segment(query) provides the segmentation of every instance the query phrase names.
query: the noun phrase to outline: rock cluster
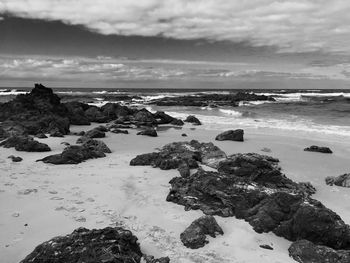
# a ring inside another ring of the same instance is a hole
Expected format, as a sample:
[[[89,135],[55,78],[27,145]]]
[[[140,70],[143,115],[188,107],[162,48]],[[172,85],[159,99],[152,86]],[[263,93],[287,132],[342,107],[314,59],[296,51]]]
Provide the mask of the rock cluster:
[[[350,187],[350,173],[346,174],[344,174],[336,177],[330,176],[325,179],[327,185],[333,185],[345,187]]]
[[[198,107],[209,106],[213,107],[222,106],[232,106],[237,107],[240,101],[276,101],[272,96],[259,95],[252,93],[240,92],[235,93],[227,94],[200,94],[183,96],[175,97],[166,97],[159,99],[150,100],[149,104],[154,104],[160,106],[200,106]]]
[[[32,137],[28,136],[26,136],[20,135],[22,136],[13,135],[0,143],[0,146],[2,146],[5,148],[10,148],[14,147],[17,151],[36,152],[44,152],[51,151],[50,147],[46,144],[35,141]]]
[[[190,226],[186,228],[184,232],[181,233],[180,238],[182,242],[185,246],[189,248],[196,249],[205,246],[208,242],[205,237],[208,235],[215,238],[218,234],[223,235],[223,231],[216,221],[214,217],[205,215],[199,218],[192,222]]]
[[[31,253],[20,262],[23,263],[38,263],[61,262],[67,263],[90,262],[95,262],[116,263],[120,262],[131,263],[169,263],[170,261],[168,257],[157,259],[151,256],[143,255],[142,253],[136,237],[131,232],[120,227],[105,227],[107,228],[89,230],[85,228],[78,228],[69,235],[56,237],[37,246],[32,253]]]
[[[283,174],[276,158],[255,153],[237,154],[225,157],[223,152],[216,147],[216,152],[222,152],[222,156],[214,154],[216,161],[210,165],[218,171],[206,171],[201,168],[191,174],[186,171],[186,176],[176,177],[170,181],[171,188],[166,200],[184,206],[186,210],[201,210],[207,215],[216,215],[226,217],[234,216],[246,220],[257,233],[271,232],[292,241],[303,239],[307,240],[315,244],[325,246],[335,250],[350,250],[350,227],[334,212],[327,208],[320,202],[310,197],[316,190],[310,183],[295,183]],[[207,145],[194,141],[173,143],[165,146],[158,152],[139,156],[131,161],[132,165],[140,164],[158,167],[163,167],[166,162],[174,165],[166,165],[166,169],[178,169],[184,158],[187,162],[191,161],[191,167],[195,167],[199,164],[208,164],[204,161],[206,156],[200,152],[200,148],[193,145]]]

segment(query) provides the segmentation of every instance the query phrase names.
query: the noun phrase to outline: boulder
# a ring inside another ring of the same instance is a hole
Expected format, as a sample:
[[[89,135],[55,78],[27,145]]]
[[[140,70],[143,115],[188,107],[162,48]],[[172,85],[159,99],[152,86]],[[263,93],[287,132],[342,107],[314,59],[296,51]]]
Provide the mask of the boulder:
[[[145,123],[155,123],[155,118],[154,118],[152,113],[145,109],[141,109],[141,110],[137,112],[134,116],[135,121]]]
[[[120,134],[128,134],[129,133],[128,130],[123,130],[115,128],[116,129],[113,129],[109,130],[113,133]]]
[[[137,133],[137,135],[143,135],[153,137],[157,137],[158,135],[155,129],[153,128],[147,128]]]
[[[92,148],[100,152],[107,153],[111,153],[111,150],[109,148],[103,141],[99,140],[91,139],[89,139],[83,142],[83,146],[90,148]]]
[[[222,133],[216,136],[215,140],[222,141],[229,140],[234,141],[238,141],[242,142],[244,141],[243,134],[244,136],[244,131],[242,129],[238,129],[236,130],[229,130]]]
[[[64,136],[59,130],[55,129],[50,132],[50,137],[64,137]]]
[[[104,132],[97,128],[94,128],[94,129],[87,131],[84,135],[85,137],[92,138],[104,138],[105,136],[105,132]]]
[[[108,227],[101,229],[95,229],[91,230],[84,228],[79,228],[75,230],[69,235],[56,237],[39,245],[27,256],[20,263],[39,263],[60,262],[64,263],[93,262],[104,262],[112,263],[116,262],[135,263],[157,263],[170,263],[169,258],[165,258],[155,259],[151,256],[143,255],[142,253],[136,237],[131,232],[120,227]]]
[[[176,126],[183,126],[184,124],[184,122],[180,119],[174,119],[169,123]]]
[[[345,187],[350,187],[350,173],[346,174],[345,174],[335,177],[330,176],[325,179],[327,185],[333,185]]]
[[[7,157],[9,158],[14,162],[21,162],[23,159],[22,158],[18,156],[11,155]]]
[[[89,120],[85,114],[85,110],[87,110],[90,106],[87,104],[75,101],[70,102],[64,103],[64,106],[67,108],[68,112],[68,116],[71,124],[74,125],[90,125],[90,121]]]
[[[35,141],[32,137],[26,136],[12,136],[0,143],[0,146],[2,146],[5,148],[10,148],[14,147],[17,151],[36,152],[42,152],[51,151],[50,147],[46,144]]]
[[[216,221],[214,217],[205,215],[199,218],[192,222],[190,226],[185,229],[185,231],[180,234],[180,238],[183,244],[187,247],[192,249],[196,249],[205,246],[209,241],[206,240],[206,236],[208,235],[215,238],[218,234],[223,235],[223,231]]]
[[[90,122],[104,123],[109,121],[111,118],[107,116],[104,115],[98,107],[94,106],[90,106],[84,113],[87,118]]]
[[[193,124],[196,125],[201,125],[201,121],[200,123],[199,119],[192,115],[189,115],[184,121],[184,122],[188,122]]]
[[[39,133],[34,136],[41,139],[49,138],[43,133]]]
[[[321,147],[313,145],[313,146],[308,147],[304,149],[304,151],[317,152],[323,153],[327,153],[331,154],[332,152],[332,150],[330,148],[326,147]]]
[[[350,262],[350,250],[335,250],[326,246],[317,245],[307,240],[299,240],[292,243],[292,244],[289,248],[289,254],[292,258],[298,262],[303,263],[346,263]]]

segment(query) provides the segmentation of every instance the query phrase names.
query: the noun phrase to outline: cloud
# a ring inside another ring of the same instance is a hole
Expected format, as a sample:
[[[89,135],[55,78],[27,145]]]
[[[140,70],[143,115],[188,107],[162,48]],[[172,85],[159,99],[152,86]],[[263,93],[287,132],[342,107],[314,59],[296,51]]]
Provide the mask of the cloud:
[[[10,13],[21,17],[54,20],[60,20],[68,24],[83,25],[91,30],[104,34],[152,36],[161,36],[178,39],[206,39],[212,41],[248,42],[253,46],[276,46],[282,52],[308,52],[317,51],[350,53],[350,0],[306,0],[302,1],[294,0],[157,0],[139,0],[135,1],[127,0],[49,0],[1,0],[0,5],[0,13]]]

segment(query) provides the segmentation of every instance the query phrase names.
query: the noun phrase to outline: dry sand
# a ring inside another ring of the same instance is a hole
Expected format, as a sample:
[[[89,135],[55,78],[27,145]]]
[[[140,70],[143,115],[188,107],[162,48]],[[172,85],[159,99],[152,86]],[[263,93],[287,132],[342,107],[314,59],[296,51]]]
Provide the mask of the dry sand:
[[[282,263],[295,262],[287,256],[290,242],[271,233],[259,234],[253,231],[251,226],[240,219],[215,217],[226,233],[216,238],[209,238],[210,243],[203,248],[193,250],[185,248],[179,240],[180,233],[195,219],[203,213],[199,211],[184,211],[184,207],[164,201],[170,188],[169,180],[179,174],[176,170],[165,171],[148,167],[131,167],[128,162],[138,154],[151,152],[167,143],[195,139],[204,142],[212,141],[228,154],[240,152],[254,152],[271,155],[280,159],[284,173],[290,178],[296,181],[309,181],[318,189],[314,197],[339,214],[346,223],[350,223],[350,189],[326,186],[324,182],[325,177],[331,175],[339,175],[350,171],[350,138],[332,137],[294,132],[290,134],[268,129],[245,129],[246,142],[214,142],[217,131],[204,130],[205,126],[191,131],[192,125],[187,125],[182,129],[171,129],[159,131],[159,138],[136,136],[136,130],[130,130],[130,135],[108,133],[104,140],[113,152],[105,158],[90,160],[77,165],[65,165],[57,166],[34,161],[48,155],[48,153],[31,153],[17,152],[13,149],[0,148],[0,261],[6,263],[19,262],[39,244],[55,236],[68,234],[78,227],[101,228],[108,226],[122,225],[131,230],[139,239],[143,253],[159,256],[169,256],[172,262],[251,262]],[[60,152],[64,147],[61,142],[75,143],[77,136],[67,136],[63,138],[41,139],[53,149],[52,154]],[[305,152],[302,149],[313,144],[330,147],[335,152],[331,155]],[[18,164],[6,158],[10,155],[21,156],[24,160]],[[92,126],[74,126],[71,131],[90,130]],[[259,248],[260,244],[270,244],[275,250],[266,250]],[[265,147],[271,149],[270,154],[260,151]],[[188,137],[180,137],[183,132],[188,133]]]

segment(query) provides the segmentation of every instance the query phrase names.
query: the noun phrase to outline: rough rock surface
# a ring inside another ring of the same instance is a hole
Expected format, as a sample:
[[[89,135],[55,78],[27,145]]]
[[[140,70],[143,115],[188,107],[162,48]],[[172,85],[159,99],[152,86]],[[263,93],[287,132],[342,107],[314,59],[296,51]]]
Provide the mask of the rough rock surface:
[[[189,115],[184,121],[184,122],[188,122],[193,124],[196,125],[201,125],[201,124],[200,120],[196,117],[192,115]]]
[[[7,157],[9,158],[14,162],[21,162],[23,159],[22,158],[18,156],[11,155]]]
[[[159,152],[155,152],[146,154],[139,155],[132,160],[131,159],[130,165],[150,165],[154,167],[158,167],[164,170],[172,169],[176,169],[183,165],[187,165],[190,169],[199,167],[197,161],[212,167],[216,167],[217,164],[222,160],[226,158],[226,154],[213,144],[211,143],[200,143],[195,140],[188,142],[176,142],[165,145]]]
[[[124,130],[115,128],[116,129],[113,129],[109,130],[113,133],[118,134],[128,134],[129,133],[128,130]]]
[[[0,146],[2,146],[5,148],[10,148],[14,147],[17,151],[36,152],[44,152],[51,151],[50,147],[46,144],[35,141],[32,137],[26,136],[11,136],[5,140],[0,143]]]
[[[238,141],[243,142],[244,140],[243,135],[244,137],[244,131],[241,129],[237,129],[235,130],[229,130],[222,133],[216,136],[215,140],[222,141],[229,140],[234,141]]]
[[[325,153],[332,153],[332,150],[331,149],[327,147],[323,147],[312,145],[312,146],[305,148],[304,151],[316,152]]]
[[[205,246],[209,241],[206,240],[206,236],[208,235],[215,238],[218,234],[224,235],[223,231],[216,221],[214,217],[205,215],[199,218],[192,222],[190,226],[186,228],[184,232],[181,233],[180,238],[182,242],[185,246],[189,248],[196,249]]]
[[[137,237],[132,234],[133,233],[120,227],[113,228],[111,227],[105,227],[107,228],[89,230],[85,228],[78,228],[69,235],[56,237],[37,246],[21,263],[47,263],[60,262],[69,263],[92,262],[97,263],[101,262],[108,263],[117,263],[121,262],[126,263],[138,263],[142,262],[149,263],[168,263],[170,258],[165,258],[155,259],[150,256],[143,255],[137,241]]]
[[[335,177],[330,176],[325,179],[327,185],[335,185],[345,187],[350,187],[350,173],[346,174],[345,174]]]
[[[42,161],[45,163],[50,163],[58,165],[59,164],[77,164],[89,159],[99,158],[106,157],[105,153],[109,153],[112,151],[101,141],[90,139],[86,139],[82,145],[72,145],[65,148],[61,154],[51,155],[36,161]]]
[[[335,250],[326,246],[318,245],[306,240],[299,240],[291,244],[289,250],[289,254],[292,258],[298,262],[303,263],[350,263],[350,250]]]
[[[98,128],[94,128],[94,129],[87,131],[84,135],[85,137],[92,138],[104,138],[105,136],[105,132]]]
[[[147,128],[137,133],[137,135],[143,135],[153,137],[157,137],[158,135],[155,129],[153,128]]]

